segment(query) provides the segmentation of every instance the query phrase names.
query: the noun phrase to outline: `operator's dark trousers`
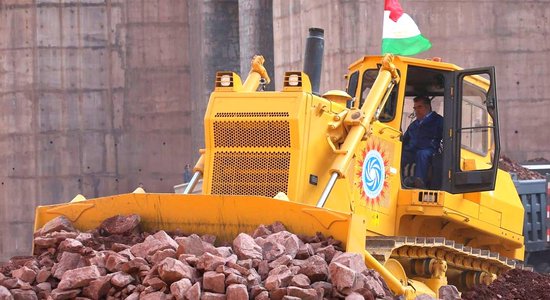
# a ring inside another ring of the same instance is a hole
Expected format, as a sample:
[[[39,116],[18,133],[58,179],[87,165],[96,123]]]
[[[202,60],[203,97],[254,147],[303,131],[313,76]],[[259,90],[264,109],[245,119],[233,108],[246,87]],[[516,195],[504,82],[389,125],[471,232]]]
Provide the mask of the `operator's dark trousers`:
[[[409,164],[415,163],[415,167],[414,176],[420,178],[425,183],[426,183],[428,172],[428,168],[432,157],[435,152],[431,147],[426,149],[419,149],[415,152],[407,151],[403,152],[402,161],[402,166]]]

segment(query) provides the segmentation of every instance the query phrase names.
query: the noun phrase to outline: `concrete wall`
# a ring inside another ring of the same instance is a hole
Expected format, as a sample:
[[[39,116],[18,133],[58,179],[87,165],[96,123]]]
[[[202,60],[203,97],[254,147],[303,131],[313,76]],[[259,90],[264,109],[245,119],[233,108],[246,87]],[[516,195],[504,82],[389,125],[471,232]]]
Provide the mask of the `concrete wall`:
[[[217,67],[239,70],[238,21],[237,0],[217,1],[144,0],[32,1],[0,1],[0,262],[12,256],[30,253],[35,206],[67,202],[79,193],[89,198],[130,192],[140,185],[150,192],[171,192],[173,186],[182,182],[185,164],[194,164],[202,143],[202,118]],[[227,24],[232,24],[233,35],[219,40],[220,35],[229,33]]]
[[[276,89],[280,89],[284,70],[300,70],[308,27],[325,28],[325,55],[321,91],[345,88],[344,75],[349,64],[366,54],[380,54],[383,1],[357,0],[275,0],[269,10],[271,1],[229,0],[1,0],[0,5],[0,260],[30,252],[34,208],[38,205],[67,202],[80,192],[88,198],[132,191],[140,185],[153,192],[170,192],[173,185],[181,183],[185,164],[193,165],[203,144],[203,115],[216,70],[239,71],[247,66],[250,54],[263,49],[270,39],[262,34],[272,18],[274,54],[274,75]],[[550,8],[544,0],[518,1],[400,0],[404,10],[412,16],[425,36],[431,40],[433,48],[418,57],[440,56],[463,67],[495,65],[497,70],[503,152],[517,161],[542,156],[550,159],[550,117],[550,85],[546,82],[550,71],[549,18]],[[254,40],[259,40],[260,47],[254,48]]]

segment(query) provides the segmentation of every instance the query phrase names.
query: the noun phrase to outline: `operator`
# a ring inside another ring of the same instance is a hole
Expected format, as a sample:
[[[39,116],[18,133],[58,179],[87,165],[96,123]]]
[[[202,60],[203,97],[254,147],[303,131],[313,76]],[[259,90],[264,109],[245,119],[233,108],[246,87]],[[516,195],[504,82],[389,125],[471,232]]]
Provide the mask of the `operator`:
[[[404,184],[410,187],[425,188],[427,183],[428,169],[432,156],[439,151],[442,138],[443,128],[443,117],[431,109],[431,100],[425,96],[418,96],[413,99],[414,105],[413,107],[416,118],[408,127],[403,137],[402,168],[415,162],[414,177],[408,177],[404,179]]]

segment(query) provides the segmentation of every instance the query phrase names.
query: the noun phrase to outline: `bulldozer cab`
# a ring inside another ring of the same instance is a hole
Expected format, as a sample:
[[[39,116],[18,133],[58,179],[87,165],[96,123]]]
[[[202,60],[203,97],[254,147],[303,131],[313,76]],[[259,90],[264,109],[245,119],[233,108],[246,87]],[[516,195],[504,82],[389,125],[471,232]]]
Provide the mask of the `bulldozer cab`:
[[[402,81],[394,86],[387,101],[379,107],[376,115],[377,121],[404,135],[408,127],[414,120],[413,99],[418,96],[428,97],[431,101],[432,110],[444,117],[444,123],[440,147],[433,156],[429,165],[428,178],[425,189],[442,190],[454,194],[492,190],[495,186],[499,148],[498,119],[496,112],[496,100],[494,67],[463,70],[454,65],[436,61],[397,57],[395,63]],[[354,98],[347,103],[349,108],[362,106],[378,74],[380,58],[366,57],[351,66],[348,78],[347,92]],[[401,164],[402,179],[411,173],[413,166]]]

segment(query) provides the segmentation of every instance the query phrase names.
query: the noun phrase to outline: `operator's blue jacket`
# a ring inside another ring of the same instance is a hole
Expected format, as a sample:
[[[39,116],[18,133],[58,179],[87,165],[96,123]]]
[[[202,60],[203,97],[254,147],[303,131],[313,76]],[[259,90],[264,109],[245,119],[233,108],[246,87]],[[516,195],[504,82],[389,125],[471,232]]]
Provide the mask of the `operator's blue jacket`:
[[[403,151],[410,152],[414,152],[421,149],[432,149],[435,153],[439,149],[442,138],[443,130],[443,117],[438,114],[434,111],[433,111],[421,121],[417,120],[413,121],[409,126],[403,137]]]

